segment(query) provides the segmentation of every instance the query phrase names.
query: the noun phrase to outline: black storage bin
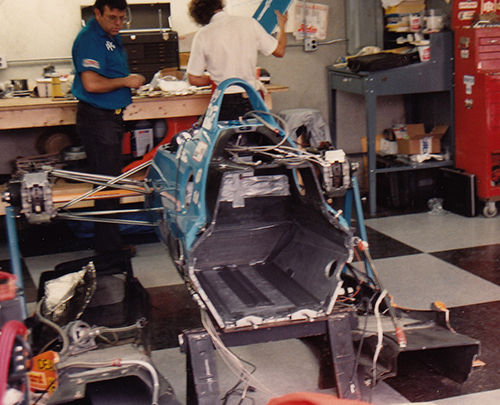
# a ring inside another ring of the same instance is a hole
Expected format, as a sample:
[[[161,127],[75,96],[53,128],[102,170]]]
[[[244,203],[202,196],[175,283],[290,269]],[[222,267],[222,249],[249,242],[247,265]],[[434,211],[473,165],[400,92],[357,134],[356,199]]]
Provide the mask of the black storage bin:
[[[434,198],[439,196],[439,179],[437,169],[419,169],[417,170],[409,170],[377,174],[377,197],[378,203],[386,207],[396,209],[410,207],[426,208],[429,199]],[[389,159],[379,158],[377,161],[378,167],[392,167],[398,164]]]
[[[377,195],[378,203],[389,208],[402,208],[410,205],[409,173],[405,171],[404,172],[382,173],[377,175]]]
[[[439,171],[440,175],[441,195],[443,199],[443,208],[448,211],[467,217],[473,217],[477,215],[477,210],[475,184],[476,180],[475,175],[456,168],[441,168]]]

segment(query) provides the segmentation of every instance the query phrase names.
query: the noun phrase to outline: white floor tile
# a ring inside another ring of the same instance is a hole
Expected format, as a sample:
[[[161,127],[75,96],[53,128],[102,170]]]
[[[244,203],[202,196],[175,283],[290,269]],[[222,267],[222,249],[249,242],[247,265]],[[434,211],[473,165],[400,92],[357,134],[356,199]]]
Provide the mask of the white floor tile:
[[[394,299],[398,305],[415,309],[430,309],[431,303],[437,300],[442,301],[449,307],[468,305],[500,300],[500,287],[483,279],[428,254],[415,255],[375,260],[374,264],[382,285]]]
[[[481,392],[462,396],[443,399],[432,402],[432,404],[439,405],[496,405],[500,403],[500,390],[492,390],[494,391]]]
[[[375,265],[383,285],[394,298],[397,305],[418,309],[429,309],[432,302],[438,300],[450,307],[500,300],[500,287],[427,254],[375,260]],[[452,214],[434,216],[424,213],[411,215],[371,219],[366,221],[368,226],[424,252],[429,252],[500,243],[500,217],[488,219],[483,217],[467,218]],[[317,356],[306,343],[299,340],[288,340],[231,348],[233,352],[256,366],[255,377],[278,395],[300,391],[318,391],[319,364]],[[137,245],[137,255],[132,260],[135,275],[145,288],[183,283],[165,247],[160,243]],[[186,355],[180,352],[179,348],[153,351],[152,359],[163,376],[167,378],[181,402],[185,404],[186,386]],[[36,285],[42,272],[53,269],[59,263],[92,256],[93,252],[84,251],[25,258],[25,262]],[[426,404],[444,405],[495,404],[500,403],[500,390],[435,401]],[[382,381],[373,391],[372,404],[387,405],[405,404],[410,402]],[[230,371],[218,355],[217,366],[221,394],[226,392],[239,380]],[[264,405],[270,397],[261,390],[251,393],[256,405]],[[9,259],[8,248],[4,245],[0,250],[0,258]],[[335,395],[335,389],[321,391]],[[34,310],[33,304],[29,304],[29,312]],[[368,393],[363,389],[364,400]]]
[[[132,258],[132,263],[134,274],[145,288],[183,283],[174,265],[166,248],[160,243],[137,245],[137,253],[136,257]],[[24,258],[25,263],[36,286],[38,286],[39,279],[42,272],[54,269],[56,265],[65,262],[93,256],[94,251],[79,251],[72,252]]]
[[[480,216],[469,218],[449,213],[445,215],[431,215],[427,213],[371,219],[366,221],[366,225],[378,231],[424,252],[432,252],[486,245],[500,243],[500,216],[492,218],[487,218]]]
[[[165,246],[160,243],[137,245],[137,255],[132,259],[132,263],[134,274],[140,281],[144,288],[178,284],[183,284],[183,280],[178,273],[176,268]]]

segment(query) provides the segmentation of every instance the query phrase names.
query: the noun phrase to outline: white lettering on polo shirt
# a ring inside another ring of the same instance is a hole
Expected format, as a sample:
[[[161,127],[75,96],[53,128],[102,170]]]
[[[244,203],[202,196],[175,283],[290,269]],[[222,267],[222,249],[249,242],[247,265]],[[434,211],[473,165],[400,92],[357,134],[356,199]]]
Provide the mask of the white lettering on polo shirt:
[[[106,43],[106,47],[108,50],[109,51],[113,51],[116,47],[116,45],[112,42],[111,41],[107,41]]]

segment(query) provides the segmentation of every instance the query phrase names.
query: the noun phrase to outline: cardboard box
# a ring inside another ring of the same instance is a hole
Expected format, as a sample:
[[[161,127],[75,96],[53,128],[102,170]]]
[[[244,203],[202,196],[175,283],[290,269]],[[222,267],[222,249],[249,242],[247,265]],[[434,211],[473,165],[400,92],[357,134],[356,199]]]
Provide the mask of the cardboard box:
[[[426,6],[426,0],[402,0],[399,4],[395,6],[389,7],[385,10],[385,15],[396,14],[416,14],[421,12],[425,10]]]
[[[365,136],[361,138],[361,145],[362,151],[363,153],[367,153],[368,149],[367,144],[367,137]],[[384,135],[380,135],[382,134],[376,136],[376,152],[379,152],[381,148],[381,140],[384,139]]]
[[[390,141],[386,139],[381,139],[380,144],[380,153],[384,155],[394,155],[398,153],[398,146],[396,141]]]
[[[388,141],[385,136],[380,134],[376,136],[376,152],[386,155],[391,154],[398,154],[397,143],[394,141]],[[367,154],[367,138],[362,136],[361,140],[362,152]]]
[[[430,133],[426,133],[425,130],[424,124],[420,123],[421,124],[407,124],[406,128],[407,130],[407,138],[397,140],[399,154],[415,155],[416,154],[437,154],[441,152],[441,139],[445,134],[449,127],[448,125],[441,125],[434,127]]]
[[[43,98],[52,97],[52,78],[41,78],[36,80],[37,83],[38,95]],[[67,78],[60,78],[62,92],[65,94],[69,91],[69,84]]]

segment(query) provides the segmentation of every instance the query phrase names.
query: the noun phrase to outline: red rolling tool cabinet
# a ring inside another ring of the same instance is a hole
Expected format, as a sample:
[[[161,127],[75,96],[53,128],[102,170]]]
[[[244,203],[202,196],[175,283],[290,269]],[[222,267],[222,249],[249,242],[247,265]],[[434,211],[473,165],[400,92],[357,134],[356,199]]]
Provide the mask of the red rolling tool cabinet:
[[[478,199],[485,202],[483,214],[488,217],[496,216],[497,212],[496,202],[500,200],[500,26],[486,25],[471,26],[462,21],[455,20],[454,34],[455,38],[455,141],[456,167],[476,175],[476,191]]]

